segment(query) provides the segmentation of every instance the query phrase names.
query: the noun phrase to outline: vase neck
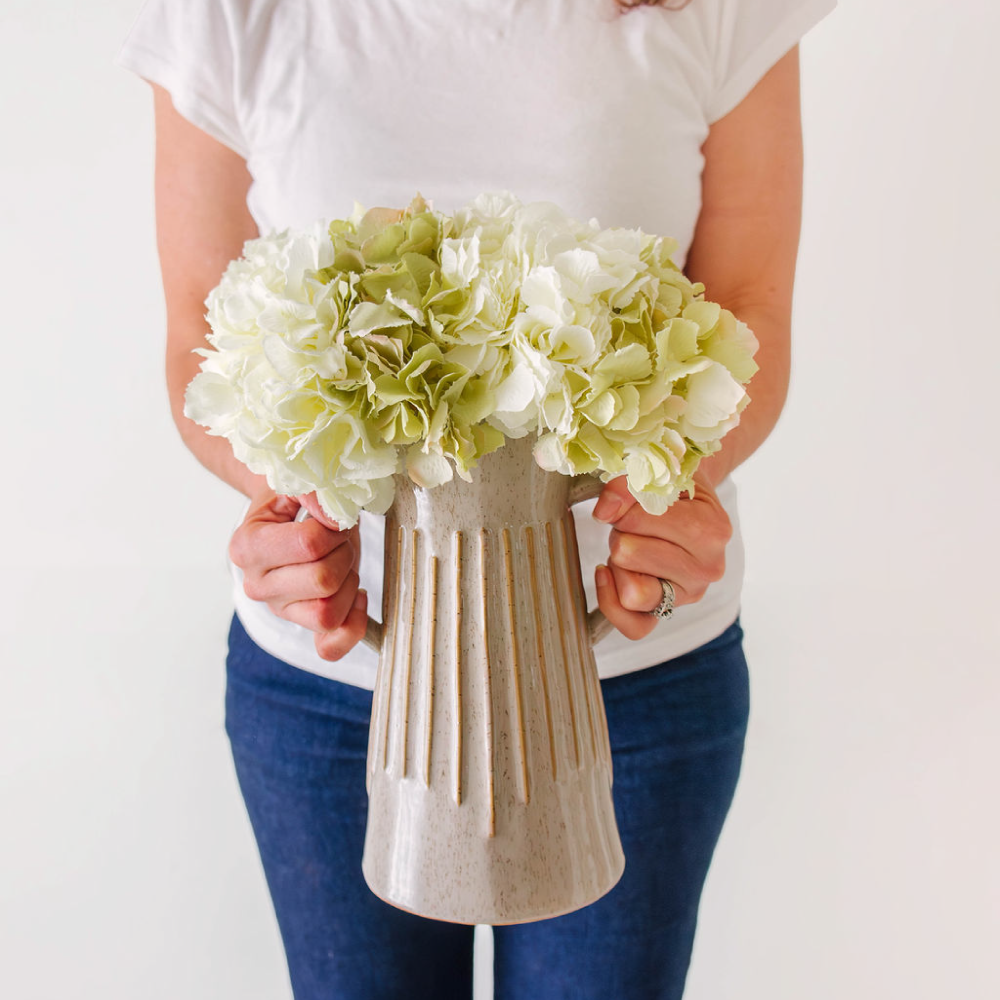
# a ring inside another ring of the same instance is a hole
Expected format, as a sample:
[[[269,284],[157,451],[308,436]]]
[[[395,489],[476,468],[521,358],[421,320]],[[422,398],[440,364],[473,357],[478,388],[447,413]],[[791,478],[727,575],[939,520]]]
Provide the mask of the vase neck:
[[[390,515],[399,525],[431,531],[464,531],[485,528],[496,530],[525,524],[552,521],[562,517],[567,508],[572,478],[541,469],[534,460],[532,450],[535,440],[534,435],[509,441],[501,448],[483,457],[471,472],[471,483],[455,476],[450,482],[427,489],[418,486],[404,474],[397,477],[395,498]]]

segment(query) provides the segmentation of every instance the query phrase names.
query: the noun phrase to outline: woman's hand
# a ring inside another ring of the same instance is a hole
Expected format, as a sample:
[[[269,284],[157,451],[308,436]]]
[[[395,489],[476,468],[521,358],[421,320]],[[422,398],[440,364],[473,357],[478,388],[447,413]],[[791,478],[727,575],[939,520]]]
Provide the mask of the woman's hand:
[[[648,612],[658,607],[663,595],[660,578],[670,581],[674,587],[676,605],[693,603],[701,599],[710,584],[722,577],[725,565],[725,548],[732,534],[731,523],[714,490],[706,479],[695,474],[695,497],[685,493],[662,515],[647,514],[627,489],[625,476],[619,477],[606,484],[594,509],[594,517],[613,525],[610,538],[610,555],[608,567],[598,566],[595,574],[599,607],[616,628],[632,640],[649,635],[659,621]]]
[[[276,615],[315,631],[315,645],[319,656],[330,661],[341,658],[363,638],[367,623],[367,593],[359,588],[360,533],[357,527],[343,531],[325,516],[313,493],[295,499],[265,489],[255,494],[244,520],[232,537],[229,547],[230,559],[244,571],[244,591],[253,600],[265,602]],[[313,516],[301,522],[294,521],[303,505]]]

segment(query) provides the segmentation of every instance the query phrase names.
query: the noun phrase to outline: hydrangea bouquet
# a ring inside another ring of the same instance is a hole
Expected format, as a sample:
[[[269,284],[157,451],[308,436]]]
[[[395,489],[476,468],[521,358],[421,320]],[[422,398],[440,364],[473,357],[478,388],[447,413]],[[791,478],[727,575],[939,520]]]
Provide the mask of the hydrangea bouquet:
[[[355,206],[351,218],[315,226],[311,232],[286,231],[249,241],[206,300],[211,346],[187,391],[185,415],[229,440],[236,456],[278,492],[293,495],[315,491],[324,511],[343,528],[355,524],[362,509],[384,514],[393,501],[395,475],[404,471],[421,487],[435,487],[457,475],[468,481],[478,459],[511,439],[535,434],[534,456],[541,468],[569,475],[593,473],[605,481],[625,473],[630,490],[647,512],[662,513],[683,490],[694,490],[692,477],[701,458],[719,449],[722,436],[736,425],[749,398],[744,387],[755,372],[756,338],[731,312],[703,298],[704,286],[689,281],[671,260],[677,242],[634,229],[601,229],[596,220],[581,224],[549,202],[523,204],[508,192],[482,194],[450,217],[436,211],[418,195],[404,211]]]

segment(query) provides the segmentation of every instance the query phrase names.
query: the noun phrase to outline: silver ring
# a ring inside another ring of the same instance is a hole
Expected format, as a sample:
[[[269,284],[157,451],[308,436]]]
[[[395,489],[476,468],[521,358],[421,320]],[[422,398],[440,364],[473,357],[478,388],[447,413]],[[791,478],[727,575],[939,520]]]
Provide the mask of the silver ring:
[[[648,613],[659,619],[666,619],[670,617],[674,611],[676,594],[673,586],[670,581],[660,578],[663,595],[661,600],[657,607]]]

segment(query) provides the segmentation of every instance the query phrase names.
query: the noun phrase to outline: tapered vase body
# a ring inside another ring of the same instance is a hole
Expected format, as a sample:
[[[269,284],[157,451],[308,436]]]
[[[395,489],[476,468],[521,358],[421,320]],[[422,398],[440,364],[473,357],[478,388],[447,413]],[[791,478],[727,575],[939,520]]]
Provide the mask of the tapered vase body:
[[[426,490],[399,476],[394,504],[386,519],[383,619],[367,765],[369,812],[363,863],[365,879],[376,894],[396,906],[431,918],[466,923],[510,923],[547,918],[582,907],[609,891],[625,867],[611,797],[612,771],[606,720],[592,647],[601,616],[587,613],[570,501],[575,480],[540,469],[531,456],[531,440],[519,439],[481,460],[470,483],[460,480]]]

